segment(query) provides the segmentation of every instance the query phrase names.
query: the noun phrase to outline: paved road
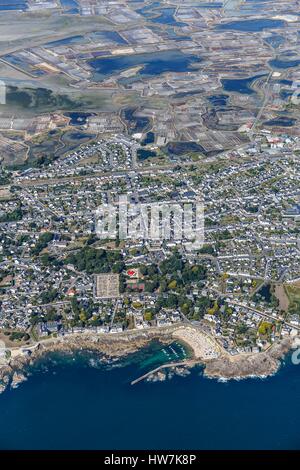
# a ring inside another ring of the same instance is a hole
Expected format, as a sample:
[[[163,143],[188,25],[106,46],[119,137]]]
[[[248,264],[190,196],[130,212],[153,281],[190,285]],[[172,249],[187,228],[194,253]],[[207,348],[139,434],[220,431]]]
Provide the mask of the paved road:
[[[79,181],[88,180],[101,177],[106,177],[108,178],[113,176],[120,177],[126,176],[131,172],[136,175],[141,174],[158,173],[156,172],[171,170],[178,166],[182,167],[197,166],[202,166],[203,164],[212,163],[216,161],[223,156],[227,155],[228,152],[239,149],[243,149],[249,146],[249,141],[243,145],[240,145],[235,148],[226,150],[218,155],[204,158],[196,162],[187,161],[189,162],[183,162],[169,163],[165,165],[157,165],[145,168],[146,167],[138,167],[131,170],[127,169],[114,171],[102,172],[95,172],[89,175],[77,176],[64,176],[60,178],[59,177],[47,178],[28,179],[17,177],[14,182],[14,184],[24,187],[29,186],[52,185],[72,181]]]
[[[278,317],[276,318],[266,313],[256,309],[256,308],[244,305],[234,301],[231,301],[232,304],[245,308],[246,308],[258,314],[259,315],[269,319],[273,321],[276,320],[284,321],[283,322],[284,324],[299,331],[300,331],[300,326],[297,326],[285,321],[282,317]]]

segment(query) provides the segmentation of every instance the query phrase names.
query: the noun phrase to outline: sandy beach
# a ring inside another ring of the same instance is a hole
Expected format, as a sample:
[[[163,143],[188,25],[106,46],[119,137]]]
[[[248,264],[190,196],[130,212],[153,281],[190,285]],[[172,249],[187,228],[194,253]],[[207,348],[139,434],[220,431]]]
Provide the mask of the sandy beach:
[[[195,359],[206,360],[214,359],[220,356],[221,352],[220,347],[214,339],[210,337],[205,333],[194,327],[183,326],[174,331],[173,336],[174,337],[188,344],[192,348],[194,355]]]

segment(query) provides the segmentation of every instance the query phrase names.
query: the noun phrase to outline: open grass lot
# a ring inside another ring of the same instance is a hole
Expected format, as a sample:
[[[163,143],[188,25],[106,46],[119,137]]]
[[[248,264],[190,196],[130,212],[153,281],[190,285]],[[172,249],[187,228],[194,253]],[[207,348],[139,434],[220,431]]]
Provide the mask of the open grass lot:
[[[289,285],[285,286],[285,290],[287,295],[289,299],[289,311],[292,313],[296,313],[300,314],[300,284],[299,282],[293,285]]]

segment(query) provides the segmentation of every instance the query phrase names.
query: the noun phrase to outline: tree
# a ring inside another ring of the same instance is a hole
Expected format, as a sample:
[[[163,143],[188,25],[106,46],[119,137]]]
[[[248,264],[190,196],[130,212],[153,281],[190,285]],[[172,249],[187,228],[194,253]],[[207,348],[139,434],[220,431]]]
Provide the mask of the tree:
[[[183,281],[186,283],[204,280],[206,277],[207,272],[205,266],[200,265],[196,265],[192,266],[187,263],[186,263],[183,270],[182,277]]]
[[[153,318],[152,312],[151,311],[147,311],[144,313],[144,317],[145,321],[146,321],[150,322]]]
[[[55,289],[50,289],[50,290],[42,292],[41,297],[40,295],[40,300],[42,304],[47,304],[51,303],[55,300],[58,295],[58,291]]]
[[[10,212],[6,213],[0,217],[0,223],[8,222],[12,222],[21,220],[23,216],[23,212],[20,204],[16,209]]]
[[[178,297],[174,294],[169,294],[166,300],[166,307],[169,308],[176,308],[178,304]]]
[[[119,277],[119,291],[120,293],[124,293],[126,289],[126,280],[125,276],[121,273]]]
[[[182,270],[183,266],[183,263],[181,257],[179,253],[175,253],[174,255],[167,259],[163,261],[160,265],[160,269],[163,275],[164,274],[172,274]]]
[[[272,323],[266,321],[262,321],[258,329],[259,334],[263,336],[266,336],[270,334],[271,332],[273,327]]]
[[[50,308],[44,317],[45,321],[58,321],[62,318],[61,315],[57,312],[55,308]]]
[[[210,299],[207,297],[202,296],[196,300],[196,304],[195,305],[199,310],[199,317],[202,318],[206,314],[212,303]]]
[[[30,338],[29,334],[24,332],[12,332],[9,337],[10,340],[13,341],[19,341],[23,340],[24,341],[28,341]]]
[[[157,265],[153,264],[152,263],[149,267],[148,265],[147,272],[148,276],[152,277],[158,274],[158,269]]]
[[[190,308],[188,304],[186,303],[181,306],[181,310],[184,315],[188,315],[190,310]]]
[[[219,308],[218,302],[216,301],[215,300],[213,307],[208,309],[207,313],[210,315],[215,315]]]
[[[203,245],[203,247],[199,249],[199,253],[202,254],[208,254],[213,255],[214,253],[214,249],[212,245]]]
[[[167,290],[167,283],[163,278],[160,283],[160,292],[166,292]]]
[[[193,302],[189,299],[186,297],[180,297],[179,301],[179,305],[181,310],[184,315],[188,315],[190,312],[193,306]]]
[[[87,321],[87,317],[85,311],[83,310],[82,309],[79,315],[79,318],[82,323],[85,323]]]
[[[71,299],[71,303],[72,309],[75,315],[79,315],[80,310],[78,301],[76,297],[74,297]]]
[[[132,307],[136,309],[141,309],[143,305],[142,304],[142,303],[137,301],[132,303]]]
[[[176,289],[177,285],[177,281],[176,280],[172,280],[168,285],[168,287],[171,291],[172,290]]]
[[[245,324],[241,324],[237,325],[237,333],[240,334],[245,334],[247,332],[248,328]]]
[[[115,271],[113,272],[120,272],[124,269],[123,258],[119,250],[113,251],[98,249],[100,250],[88,246],[68,256],[65,261],[65,264],[73,264],[80,271],[85,271],[89,274],[98,273],[104,273],[111,272],[114,267]]]
[[[41,234],[36,244],[32,249],[31,251],[32,255],[37,255],[45,248],[46,248],[49,242],[53,240],[54,234],[50,232],[46,232],[46,233]]]
[[[124,261],[117,261],[112,267],[112,271],[115,273],[120,273],[125,269],[125,265]]]
[[[159,285],[157,281],[152,282],[150,281],[149,281],[145,283],[145,291],[151,293],[155,291],[158,287]]]
[[[142,264],[139,268],[140,273],[142,276],[146,276],[148,274],[148,270],[147,266],[143,265]]]

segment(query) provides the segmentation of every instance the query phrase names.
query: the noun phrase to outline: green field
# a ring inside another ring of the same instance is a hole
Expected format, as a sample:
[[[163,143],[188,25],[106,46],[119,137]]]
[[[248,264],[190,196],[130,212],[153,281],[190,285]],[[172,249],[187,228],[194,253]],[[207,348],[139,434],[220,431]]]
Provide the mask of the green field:
[[[293,314],[299,314],[300,316],[300,285],[294,285],[296,286],[288,285],[284,287],[290,303],[289,306],[289,312]]]

